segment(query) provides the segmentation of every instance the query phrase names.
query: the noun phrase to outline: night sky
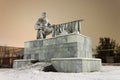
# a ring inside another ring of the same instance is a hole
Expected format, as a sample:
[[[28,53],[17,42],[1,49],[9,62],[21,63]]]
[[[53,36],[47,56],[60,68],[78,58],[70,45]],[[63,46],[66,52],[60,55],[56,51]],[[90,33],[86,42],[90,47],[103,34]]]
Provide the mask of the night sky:
[[[0,45],[14,46],[18,47],[22,47],[24,46],[24,42],[27,41],[36,39],[36,32],[34,29],[34,25],[39,17],[40,17],[42,12],[47,12],[47,17],[52,24],[58,24],[68,22],[75,20],[81,19],[81,18],[85,20],[82,24],[82,31],[81,29],[82,34],[88,36],[92,39],[93,47],[94,47],[98,44],[99,38],[100,37],[110,37],[114,39],[118,42],[120,43],[120,0],[0,0]]]

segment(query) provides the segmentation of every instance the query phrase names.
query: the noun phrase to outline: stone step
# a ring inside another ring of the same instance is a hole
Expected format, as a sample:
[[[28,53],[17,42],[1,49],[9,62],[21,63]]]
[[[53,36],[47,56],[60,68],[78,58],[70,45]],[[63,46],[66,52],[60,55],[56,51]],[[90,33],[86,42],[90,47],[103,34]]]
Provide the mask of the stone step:
[[[16,69],[24,70],[25,69],[36,69],[40,71],[44,71],[47,72],[52,71],[53,72],[57,72],[57,71],[53,66],[51,63],[47,62],[37,62],[37,60],[33,60],[27,59],[29,60],[25,59],[20,59],[22,60],[14,60],[14,63],[13,68]]]
[[[52,58],[51,63],[52,61],[52,64],[58,72],[70,72],[74,73],[85,72],[90,72],[99,71],[101,67],[101,59],[91,58]]]

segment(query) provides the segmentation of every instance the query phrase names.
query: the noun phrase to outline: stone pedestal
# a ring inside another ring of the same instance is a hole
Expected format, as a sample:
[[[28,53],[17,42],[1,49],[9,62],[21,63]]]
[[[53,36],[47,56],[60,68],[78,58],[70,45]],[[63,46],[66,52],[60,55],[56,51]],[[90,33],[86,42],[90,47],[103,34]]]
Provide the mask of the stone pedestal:
[[[80,34],[68,34],[70,35],[59,36],[52,38],[40,40],[36,40],[30,41],[25,42],[25,48],[24,55],[24,59],[37,59],[41,61],[51,61],[51,58],[92,58],[92,49],[91,40],[89,39],[90,38]]]
[[[101,65],[101,61],[100,59],[96,59],[92,58],[92,44],[90,38],[81,34],[68,34],[70,35],[55,36],[57,37],[46,39],[42,39],[30,41],[25,42],[24,57],[24,58],[26,61],[16,61],[15,67],[22,65],[29,64],[30,61],[29,60],[27,61],[27,59],[39,60],[41,62],[51,62],[53,66],[57,71],[62,72],[87,72],[96,71],[100,70]]]

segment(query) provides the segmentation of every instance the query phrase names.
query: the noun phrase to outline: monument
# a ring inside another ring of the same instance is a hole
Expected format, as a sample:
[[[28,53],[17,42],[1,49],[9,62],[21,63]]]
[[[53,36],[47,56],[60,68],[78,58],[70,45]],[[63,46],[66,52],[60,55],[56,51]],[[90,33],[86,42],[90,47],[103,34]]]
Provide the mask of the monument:
[[[33,60],[37,60],[40,62],[48,62],[52,64],[55,69],[59,72],[76,72],[74,73],[81,72],[88,72],[99,71],[101,67],[101,59],[98,59],[92,58],[92,45],[91,40],[90,38],[86,36],[81,34],[81,21],[82,23],[83,19],[73,21],[61,24],[53,25],[52,25],[47,21],[46,17],[46,13],[43,13],[42,15],[43,17],[39,19],[35,25],[35,29],[37,30],[37,40],[27,41],[23,44],[25,44],[24,55],[24,60],[15,60],[14,63],[14,68],[17,68],[26,64],[30,64],[30,61]],[[50,33],[52,34],[52,38],[46,39],[46,35],[50,34]]]

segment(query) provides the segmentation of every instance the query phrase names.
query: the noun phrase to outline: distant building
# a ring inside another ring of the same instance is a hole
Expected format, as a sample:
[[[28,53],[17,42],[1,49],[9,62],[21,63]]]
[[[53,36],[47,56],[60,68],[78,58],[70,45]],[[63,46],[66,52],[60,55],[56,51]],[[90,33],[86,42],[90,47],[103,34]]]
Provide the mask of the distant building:
[[[11,68],[13,64],[13,61],[16,59],[22,59],[23,57],[24,48],[14,47],[4,46],[0,46],[0,67],[5,68]]]

